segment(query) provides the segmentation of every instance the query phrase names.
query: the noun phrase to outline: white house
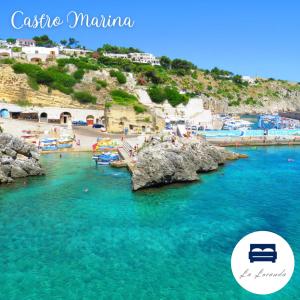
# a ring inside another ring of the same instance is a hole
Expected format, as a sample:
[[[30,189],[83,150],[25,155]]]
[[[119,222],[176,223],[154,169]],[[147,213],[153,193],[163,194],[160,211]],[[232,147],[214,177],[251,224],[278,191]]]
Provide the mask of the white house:
[[[130,53],[129,55],[128,53],[128,58],[133,62],[147,64],[156,65],[160,65],[160,63],[159,59],[154,56],[153,54],[147,53]]]
[[[54,123],[67,124],[73,121],[82,121],[86,122],[88,118],[89,119],[93,119],[93,123],[100,123],[103,119],[104,115],[104,111],[99,110],[83,109],[66,108],[54,107],[39,107],[34,109],[38,112],[39,120],[41,122],[47,122]]]
[[[38,62],[42,61],[45,62],[52,59],[57,57],[59,54],[59,48],[57,47],[48,48],[46,47],[38,47],[33,46],[29,47],[22,47],[22,54],[23,52],[26,56],[28,61],[34,62]]]
[[[60,53],[68,55],[83,56],[84,56],[89,53],[92,53],[92,51],[90,50],[79,49],[67,48],[60,46],[59,49]]]
[[[34,47],[36,46],[36,42],[32,39],[16,39],[16,43],[15,46],[20,47]]]
[[[120,58],[125,59],[129,59],[128,54],[111,53],[105,53],[107,52],[103,53],[103,56],[111,58],[116,58],[114,59]]]
[[[106,57],[115,58],[127,59],[133,62],[138,63],[156,65],[160,65],[160,60],[153,55],[154,54],[146,53],[131,53],[127,54],[111,53],[104,53],[102,54]]]
[[[58,107],[21,107],[17,105],[8,103],[0,103],[0,117],[4,118],[25,119],[33,121],[37,121],[41,122],[59,124],[69,124],[73,121],[82,121],[86,122],[88,119],[94,121],[91,123],[103,123],[104,117],[104,110],[81,109]]]
[[[5,40],[0,40],[0,47],[8,47],[9,45],[7,41]]]
[[[256,79],[249,76],[242,76],[242,80],[245,82],[248,82],[250,84],[254,84],[256,80]]]

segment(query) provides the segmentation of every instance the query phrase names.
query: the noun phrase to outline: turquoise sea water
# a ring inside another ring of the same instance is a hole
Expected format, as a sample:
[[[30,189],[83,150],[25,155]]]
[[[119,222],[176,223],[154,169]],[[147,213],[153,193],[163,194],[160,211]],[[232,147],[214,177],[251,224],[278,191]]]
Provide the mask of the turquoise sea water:
[[[22,180],[10,186],[0,187],[0,299],[10,300],[47,299],[192,299],[300,299],[300,272],[299,268],[300,240],[300,147],[272,147],[267,148],[239,148],[240,152],[249,154],[249,159],[232,162],[218,171],[201,176],[202,181],[198,183],[171,186],[133,193],[130,188],[130,176],[127,171],[105,167],[95,168],[89,154],[69,154],[60,159],[58,155],[44,156],[42,160],[48,176]],[[230,260],[232,251],[237,242],[245,235],[256,230],[270,230],[282,235],[290,244],[294,252],[296,261],[295,272],[289,284],[278,293],[267,296],[255,296],[243,290],[235,281],[231,273]],[[289,163],[288,159],[296,160]]]

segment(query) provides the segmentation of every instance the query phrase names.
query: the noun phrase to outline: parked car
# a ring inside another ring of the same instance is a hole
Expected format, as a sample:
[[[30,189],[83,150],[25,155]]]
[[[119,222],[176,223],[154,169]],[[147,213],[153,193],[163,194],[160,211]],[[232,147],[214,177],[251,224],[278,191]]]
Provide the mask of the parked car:
[[[87,126],[87,122],[81,121],[74,121],[71,123],[75,126]]]
[[[104,126],[105,125],[99,124],[93,124],[93,128],[103,128]]]

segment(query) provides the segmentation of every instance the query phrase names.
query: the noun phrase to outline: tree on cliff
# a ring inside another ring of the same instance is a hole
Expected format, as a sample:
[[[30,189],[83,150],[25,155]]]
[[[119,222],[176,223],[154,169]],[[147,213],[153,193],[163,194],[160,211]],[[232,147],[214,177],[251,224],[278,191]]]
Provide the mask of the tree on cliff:
[[[49,35],[43,35],[41,36],[37,36],[33,37],[33,41],[34,39],[36,43],[36,46],[45,47],[51,47],[56,46],[56,43],[47,36]]]
[[[68,47],[73,48],[71,47],[75,47],[79,44],[79,40],[78,42],[75,38],[70,37],[68,41]]]
[[[160,62],[161,66],[167,69],[170,69],[172,62],[172,61],[169,57],[165,56],[163,56],[160,58]]]
[[[60,41],[61,45],[66,46],[68,42],[66,39],[64,39]]]
[[[6,39],[7,43],[11,44],[15,44],[16,43],[16,39],[14,38],[8,38]]]

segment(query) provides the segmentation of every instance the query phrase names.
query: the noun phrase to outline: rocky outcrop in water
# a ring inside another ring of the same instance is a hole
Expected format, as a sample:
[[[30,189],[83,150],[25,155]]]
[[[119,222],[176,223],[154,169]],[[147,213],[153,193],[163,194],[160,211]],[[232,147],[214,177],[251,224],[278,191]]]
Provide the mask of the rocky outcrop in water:
[[[36,146],[35,145],[24,142],[18,138],[16,138],[9,134],[0,133],[0,183],[10,183],[15,179],[30,176],[34,176],[43,175],[44,172],[39,162],[39,154]]]
[[[136,190],[144,188],[165,185],[180,182],[189,182],[199,180],[198,173],[212,171],[218,169],[219,165],[223,164],[228,160],[234,160],[244,156],[236,153],[230,152],[220,147],[213,146],[204,141],[185,139],[181,139],[174,141],[159,139],[153,140],[140,151],[138,155],[138,160],[132,172],[132,189]]]

